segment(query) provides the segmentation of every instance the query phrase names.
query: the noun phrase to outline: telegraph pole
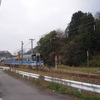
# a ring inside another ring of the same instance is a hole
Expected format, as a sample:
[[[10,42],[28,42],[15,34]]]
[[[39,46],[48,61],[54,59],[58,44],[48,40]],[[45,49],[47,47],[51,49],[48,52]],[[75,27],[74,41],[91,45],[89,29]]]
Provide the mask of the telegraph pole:
[[[23,66],[23,46],[24,44],[22,40],[21,43],[21,54],[22,64]]]
[[[89,51],[87,49],[87,66],[89,66]]]
[[[28,39],[31,40],[31,54],[33,54],[33,41],[36,39]]]
[[[0,0],[0,6],[2,1],[3,0]]]
[[[58,58],[57,60],[57,55],[55,55],[55,68],[57,71],[57,62]]]

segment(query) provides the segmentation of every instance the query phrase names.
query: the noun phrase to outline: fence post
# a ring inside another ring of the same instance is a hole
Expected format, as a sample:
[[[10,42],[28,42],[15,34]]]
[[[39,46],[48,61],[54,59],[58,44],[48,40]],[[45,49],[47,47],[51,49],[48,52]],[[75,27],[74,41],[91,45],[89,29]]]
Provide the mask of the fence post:
[[[55,55],[55,68],[57,71],[57,55]]]

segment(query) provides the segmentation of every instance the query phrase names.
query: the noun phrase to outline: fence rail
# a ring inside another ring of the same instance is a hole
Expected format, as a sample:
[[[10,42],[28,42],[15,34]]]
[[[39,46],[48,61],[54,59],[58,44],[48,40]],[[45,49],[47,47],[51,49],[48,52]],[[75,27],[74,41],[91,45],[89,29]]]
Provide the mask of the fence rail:
[[[43,76],[44,81],[52,82],[64,85],[73,87],[78,89],[81,90],[92,91],[90,92],[100,93],[100,85],[93,84],[82,82],[75,81],[71,80],[69,80],[58,78],[47,76]],[[12,69],[11,70],[11,71],[19,74],[23,76],[23,77],[26,76],[29,78],[31,77],[37,79],[39,79],[41,75],[37,74],[30,73],[16,70]],[[3,69],[7,70],[10,68],[5,68]]]
[[[7,67],[0,66],[0,69],[7,70],[11,68]]]
[[[68,86],[69,86],[80,89],[81,91],[81,89],[84,90],[93,92],[98,93],[100,93],[100,85],[92,84],[81,82],[70,80],[63,79],[57,78],[46,76],[44,76],[44,80],[47,81],[61,84]]]

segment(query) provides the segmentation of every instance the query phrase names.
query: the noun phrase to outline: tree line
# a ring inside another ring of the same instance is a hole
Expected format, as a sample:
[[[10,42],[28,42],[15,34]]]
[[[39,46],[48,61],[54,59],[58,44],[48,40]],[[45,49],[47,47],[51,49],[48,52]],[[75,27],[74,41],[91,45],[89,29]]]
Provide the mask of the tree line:
[[[92,14],[93,13],[85,13],[81,11],[78,11],[73,14],[70,22],[64,31],[60,30],[61,29],[55,30],[54,30],[50,32],[42,37],[40,39],[38,42],[38,51],[43,55],[45,59],[45,63],[49,65],[54,66],[55,55],[57,55],[58,59],[60,57],[61,64],[67,65],[70,66],[75,66],[86,65],[87,63],[87,51],[89,52],[89,56],[90,64],[88,65],[99,66],[100,64],[98,60],[98,64],[95,60],[94,62],[94,58],[96,59],[100,53],[99,54],[100,48],[100,14],[98,11],[97,13],[94,17]]]

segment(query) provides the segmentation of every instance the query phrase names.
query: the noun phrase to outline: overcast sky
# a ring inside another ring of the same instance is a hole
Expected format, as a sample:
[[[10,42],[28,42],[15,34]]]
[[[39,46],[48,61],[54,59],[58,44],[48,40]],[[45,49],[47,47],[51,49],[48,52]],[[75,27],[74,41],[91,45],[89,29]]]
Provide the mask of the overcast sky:
[[[80,10],[84,12],[90,12],[94,14],[98,11],[100,11],[100,0],[2,0],[2,2],[0,8],[0,51],[5,50],[7,50],[13,54],[17,52],[20,49],[21,45],[21,41],[25,42],[24,43],[24,49],[27,50],[30,48],[30,45],[28,45],[29,41],[30,38],[35,39],[34,42],[34,47],[36,46],[36,42],[45,34],[48,33],[53,30],[60,29],[58,28],[64,29],[66,28],[71,19],[72,14]]]

